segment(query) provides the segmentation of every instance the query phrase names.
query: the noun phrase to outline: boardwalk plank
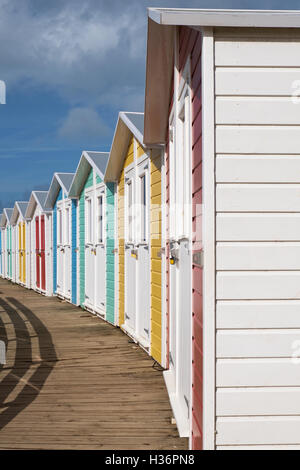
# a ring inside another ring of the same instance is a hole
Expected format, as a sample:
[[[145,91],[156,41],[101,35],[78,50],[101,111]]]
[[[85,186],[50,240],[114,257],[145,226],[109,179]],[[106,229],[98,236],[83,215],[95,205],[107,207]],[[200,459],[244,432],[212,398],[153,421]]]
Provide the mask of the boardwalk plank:
[[[62,302],[56,298],[48,298],[4,280],[0,278],[0,338],[7,343],[7,364],[0,368],[0,449],[94,449],[121,450],[130,449],[163,450],[187,449],[187,439],[180,439],[176,427],[171,423],[172,413],[161,371],[153,367],[153,360],[121,331],[98,318],[66,302]]]

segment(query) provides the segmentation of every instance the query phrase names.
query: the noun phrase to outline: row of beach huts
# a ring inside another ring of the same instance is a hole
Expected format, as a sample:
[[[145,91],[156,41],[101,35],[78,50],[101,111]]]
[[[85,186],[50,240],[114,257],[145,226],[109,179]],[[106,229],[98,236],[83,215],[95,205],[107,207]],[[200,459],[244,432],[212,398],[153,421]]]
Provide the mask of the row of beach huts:
[[[300,367],[298,357],[300,333],[300,110],[296,92],[300,82],[300,12],[166,9],[150,8],[148,14],[147,62],[144,113],[120,112],[110,152],[83,151],[75,173],[55,173],[48,191],[32,191],[29,202],[16,202],[12,209],[4,209],[1,219],[1,243],[0,272],[3,277],[46,295],[56,295],[90,311],[123,330],[165,369],[164,376],[179,434],[189,438],[191,449],[300,449]]]

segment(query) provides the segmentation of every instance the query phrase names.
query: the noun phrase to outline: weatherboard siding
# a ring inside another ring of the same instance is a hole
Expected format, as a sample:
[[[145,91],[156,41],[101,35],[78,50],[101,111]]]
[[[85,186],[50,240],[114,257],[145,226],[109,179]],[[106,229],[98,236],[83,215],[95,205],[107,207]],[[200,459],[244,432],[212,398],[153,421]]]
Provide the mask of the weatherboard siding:
[[[114,227],[115,223],[114,204],[115,192],[115,187],[114,183],[107,183],[106,186],[106,251],[106,320],[114,325],[115,319],[115,258],[114,252],[115,246],[115,231]]]
[[[151,253],[151,354],[156,361],[160,363],[162,362],[162,303],[162,261],[160,253],[162,245],[161,228],[161,203],[162,199],[161,188],[161,155],[160,151],[154,158],[154,153],[152,150],[152,156],[150,164],[150,198],[151,202],[150,215],[150,231]]]
[[[72,271],[71,276],[71,300],[73,304],[77,304],[77,200],[72,199],[71,204],[71,221],[72,225],[71,230],[71,243],[72,241],[71,250],[71,267]]]
[[[299,56],[292,51],[300,48],[299,34],[291,40],[288,35],[282,41],[277,30],[246,30],[236,32],[217,29],[215,34],[216,186],[216,282],[217,286],[216,301],[216,432],[216,447],[222,449],[270,446],[281,448],[300,445],[298,396],[300,392],[298,365],[292,361],[300,331],[299,304],[300,258],[299,254],[300,236],[299,226],[300,210],[299,201],[300,129],[300,116],[298,106],[292,102],[294,90],[293,83],[299,76]]]

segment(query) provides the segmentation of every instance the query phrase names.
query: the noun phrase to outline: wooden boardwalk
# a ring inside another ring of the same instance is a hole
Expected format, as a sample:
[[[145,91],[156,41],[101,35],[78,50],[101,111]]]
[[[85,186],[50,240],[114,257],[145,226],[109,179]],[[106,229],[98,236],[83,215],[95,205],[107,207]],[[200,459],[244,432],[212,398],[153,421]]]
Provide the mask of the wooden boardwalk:
[[[187,439],[180,439],[175,425],[171,425],[172,414],[161,371],[154,368],[152,360],[122,332],[85,311],[55,298],[47,298],[0,278],[0,339],[7,343],[7,364],[0,367],[0,449],[7,449],[161,449],[174,450],[188,448]]]

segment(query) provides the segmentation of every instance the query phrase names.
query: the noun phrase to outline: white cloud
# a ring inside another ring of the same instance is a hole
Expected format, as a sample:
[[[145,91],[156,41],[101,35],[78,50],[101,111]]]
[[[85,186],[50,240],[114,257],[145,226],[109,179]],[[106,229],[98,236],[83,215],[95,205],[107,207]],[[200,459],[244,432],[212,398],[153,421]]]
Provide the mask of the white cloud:
[[[58,136],[63,139],[70,141],[83,141],[87,140],[92,141],[96,141],[110,134],[109,128],[94,109],[83,107],[78,107],[70,110],[68,115],[58,130]]]

